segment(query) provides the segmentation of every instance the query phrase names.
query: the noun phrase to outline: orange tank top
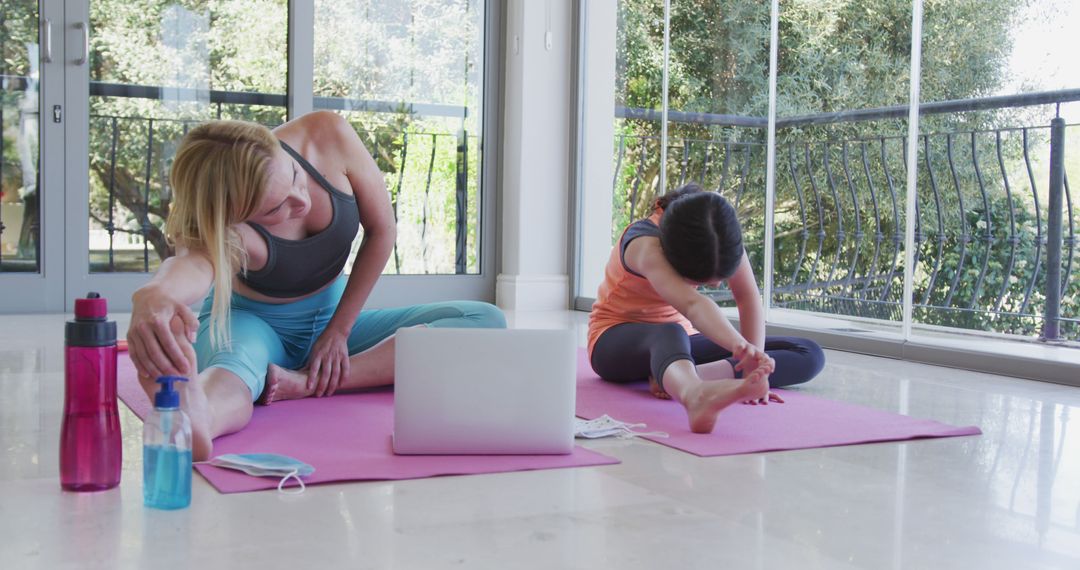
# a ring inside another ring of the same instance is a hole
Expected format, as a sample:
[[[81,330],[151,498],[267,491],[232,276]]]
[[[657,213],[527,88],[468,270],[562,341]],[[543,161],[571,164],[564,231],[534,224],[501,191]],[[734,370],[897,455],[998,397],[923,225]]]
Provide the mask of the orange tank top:
[[[588,350],[590,358],[596,342],[603,332],[615,325],[625,323],[679,323],[690,335],[698,333],[687,318],[680,313],[659,295],[646,279],[627,270],[623,262],[624,242],[629,225],[624,231],[613,248],[605,269],[605,277],[598,290],[597,297],[590,314],[588,336]],[[655,226],[659,225],[663,211],[658,209],[646,220]]]

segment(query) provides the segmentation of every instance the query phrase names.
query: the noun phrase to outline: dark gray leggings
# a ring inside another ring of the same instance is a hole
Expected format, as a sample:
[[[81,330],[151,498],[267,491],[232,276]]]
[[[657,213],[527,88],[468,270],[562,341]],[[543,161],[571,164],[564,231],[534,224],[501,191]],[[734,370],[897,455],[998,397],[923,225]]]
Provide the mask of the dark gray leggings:
[[[602,379],[614,382],[629,382],[647,379],[650,374],[660,383],[667,367],[675,361],[686,359],[698,365],[725,359],[735,365],[731,352],[717,345],[701,334],[688,335],[683,327],[676,323],[657,324],[639,323],[623,323],[612,327],[601,334],[594,347],[591,360],[592,367]],[[812,340],[795,337],[765,337],[765,352],[776,361],[776,368],[769,381],[771,387],[783,387],[807,382],[820,372],[824,364],[824,355],[819,345]]]

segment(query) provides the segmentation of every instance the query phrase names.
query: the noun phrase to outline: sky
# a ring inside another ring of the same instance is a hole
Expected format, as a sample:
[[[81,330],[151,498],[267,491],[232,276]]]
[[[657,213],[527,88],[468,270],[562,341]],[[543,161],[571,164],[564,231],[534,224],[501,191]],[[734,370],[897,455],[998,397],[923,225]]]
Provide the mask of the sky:
[[[1027,16],[1022,18],[1013,32],[1013,48],[1010,60],[1010,76],[1002,85],[998,94],[1080,88],[1080,0],[1035,0],[1029,8]],[[1062,115],[1069,123],[1080,122],[1080,102],[1062,106]]]

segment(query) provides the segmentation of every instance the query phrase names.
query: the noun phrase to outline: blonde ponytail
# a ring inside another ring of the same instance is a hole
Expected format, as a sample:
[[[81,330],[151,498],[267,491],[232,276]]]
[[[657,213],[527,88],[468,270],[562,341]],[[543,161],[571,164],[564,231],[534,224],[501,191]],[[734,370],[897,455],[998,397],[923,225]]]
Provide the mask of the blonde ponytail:
[[[230,308],[233,277],[238,271],[246,271],[247,256],[234,225],[242,222],[253,214],[261,202],[269,174],[268,164],[279,143],[269,129],[258,124],[240,121],[215,121],[197,126],[185,136],[177,150],[170,174],[173,197],[166,225],[166,235],[172,244],[204,253],[211,261],[214,272],[214,289],[210,321],[210,339],[215,348],[228,347],[230,343]]]

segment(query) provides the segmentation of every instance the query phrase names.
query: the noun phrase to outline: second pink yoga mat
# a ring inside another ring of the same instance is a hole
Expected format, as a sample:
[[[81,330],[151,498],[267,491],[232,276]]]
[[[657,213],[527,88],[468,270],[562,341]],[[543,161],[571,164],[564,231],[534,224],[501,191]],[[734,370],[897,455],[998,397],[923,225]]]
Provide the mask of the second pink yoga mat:
[[[304,479],[307,484],[363,480],[395,480],[447,475],[474,474],[614,464],[619,460],[578,447],[571,455],[481,456],[399,456],[393,454],[390,440],[393,422],[392,391],[338,395],[328,398],[278,402],[266,407],[257,407],[251,422],[241,431],[215,440],[214,454],[266,452],[291,456],[315,466],[315,473]],[[277,488],[278,479],[253,477],[236,471],[198,464],[195,468],[222,494]],[[149,400],[138,383],[133,365],[126,354],[121,354],[118,364],[118,396],[142,419],[152,407]]]
[[[972,435],[982,433],[976,426],[958,427],[808,395],[791,390],[776,391],[785,399],[785,403],[754,406],[737,403],[722,411],[712,434],[697,434],[690,432],[685,411],[677,402],[659,400],[649,393],[647,382],[619,385],[603,381],[594,373],[583,350],[579,352],[577,403],[577,415],[589,419],[606,414],[620,421],[647,424],[643,431],[664,431],[671,437],[647,437],[652,441],[700,456],[715,456],[904,440]],[[813,382],[827,381],[826,377]]]

